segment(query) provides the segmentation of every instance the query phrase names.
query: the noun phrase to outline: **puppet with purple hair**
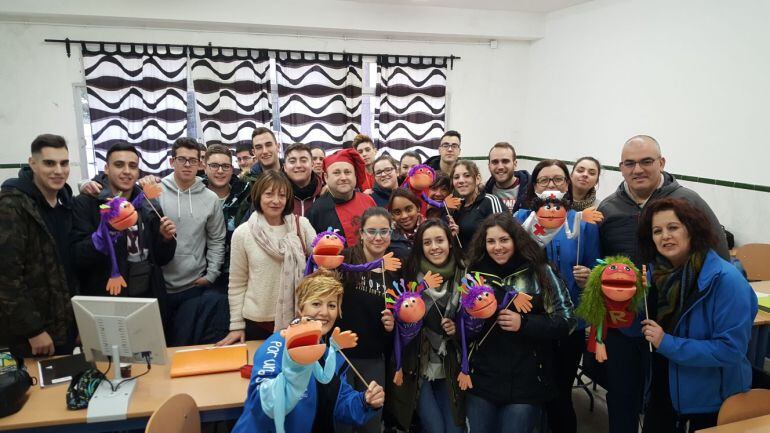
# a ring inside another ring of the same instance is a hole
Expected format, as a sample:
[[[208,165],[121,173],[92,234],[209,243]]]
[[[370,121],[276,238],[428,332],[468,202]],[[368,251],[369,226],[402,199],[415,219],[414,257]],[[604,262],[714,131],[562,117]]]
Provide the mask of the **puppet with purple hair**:
[[[399,259],[394,257],[392,252],[386,254],[381,258],[364,264],[356,265],[344,263],[344,258],[341,254],[346,244],[345,238],[340,234],[338,230],[329,227],[326,231],[320,232],[313,241],[311,245],[312,251],[308,258],[305,271],[305,276],[309,275],[319,268],[330,270],[337,270],[345,272],[364,272],[379,268],[383,268],[387,271],[395,271],[401,268],[401,263]]]
[[[434,169],[427,165],[423,164],[419,164],[410,169],[406,178],[401,187],[410,190],[420,200],[421,204],[420,213],[424,218],[429,205],[437,208],[458,209],[461,203],[460,199],[451,195],[445,198],[444,202],[438,202],[430,199],[426,192],[434,182],[435,178],[435,173]]]

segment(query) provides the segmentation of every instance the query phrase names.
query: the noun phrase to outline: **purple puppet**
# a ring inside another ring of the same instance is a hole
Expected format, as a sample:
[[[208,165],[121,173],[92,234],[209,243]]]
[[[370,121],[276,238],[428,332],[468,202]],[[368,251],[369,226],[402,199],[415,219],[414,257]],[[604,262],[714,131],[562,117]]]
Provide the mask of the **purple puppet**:
[[[309,275],[319,268],[330,270],[337,270],[347,272],[364,272],[379,268],[383,268],[387,271],[395,271],[401,268],[401,263],[399,259],[394,257],[392,252],[385,254],[382,258],[366,263],[358,265],[353,265],[344,263],[344,257],[341,253],[346,243],[345,238],[335,229],[329,227],[326,231],[320,232],[313,241],[311,245],[312,251],[308,258],[305,272],[305,276]]]

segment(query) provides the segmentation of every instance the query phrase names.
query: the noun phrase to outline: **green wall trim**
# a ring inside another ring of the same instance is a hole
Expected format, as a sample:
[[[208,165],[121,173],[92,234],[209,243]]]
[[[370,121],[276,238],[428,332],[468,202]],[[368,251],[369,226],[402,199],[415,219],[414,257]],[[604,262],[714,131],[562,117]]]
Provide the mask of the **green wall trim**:
[[[16,169],[24,167],[25,167],[29,164],[23,163],[17,163],[13,164],[0,164],[0,169],[12,169],[16,168]]]
[[[732,188],[749,190],[753,191],[770,193],[770,186],[762,185],[757,185],[732,181],[685,175],[672,173],[677,180],[687,181],[706,184]],[[538,162],[551,158],[545,158],[526,155],[517,155],[517,159],[536,161]],[[475,161],[486,161],[488,157],[482,156],[471,156],[462,158]],[[620,172],[619,167],[615,166],[602,165],[602,169],[605,170]],[[574,161],[562,160],[566,165],[574,165]]]

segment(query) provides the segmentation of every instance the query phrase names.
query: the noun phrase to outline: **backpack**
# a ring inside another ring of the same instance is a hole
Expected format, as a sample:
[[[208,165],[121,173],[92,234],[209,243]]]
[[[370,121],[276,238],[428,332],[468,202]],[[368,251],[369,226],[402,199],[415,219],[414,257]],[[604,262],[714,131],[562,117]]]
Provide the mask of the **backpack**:
[[[25,396],[28,389],[37,382],[29,375],[24,364],[23,358],[13,355],[9,352],[2,352],[0,355],[0,417],[4,417],[18,412],[23,406],[26,401]]]

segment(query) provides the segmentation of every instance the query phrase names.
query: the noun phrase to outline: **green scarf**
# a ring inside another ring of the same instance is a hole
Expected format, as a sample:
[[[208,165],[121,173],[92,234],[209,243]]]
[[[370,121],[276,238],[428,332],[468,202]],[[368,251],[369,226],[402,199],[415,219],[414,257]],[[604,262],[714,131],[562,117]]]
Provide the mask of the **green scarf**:
[[[666,333],[672,334],[686,302],[698,290],[697,280],[705,259],[705,254],[698,252],[692,254],[683,267],[674,268],[669,261],[661,256],[658,256],[653,277],[658,293],[657,310],[657,321]]]
[[[444,279],[446,281],[453,278],[455,273],[456,263],[454,256],[450,254],[449,259],[445,265],[439,267],[433,264],[428,260],[424,256],[421,260],[420,265],[420,273],[425,274],[429,271],[435,274],[441,275]]]

